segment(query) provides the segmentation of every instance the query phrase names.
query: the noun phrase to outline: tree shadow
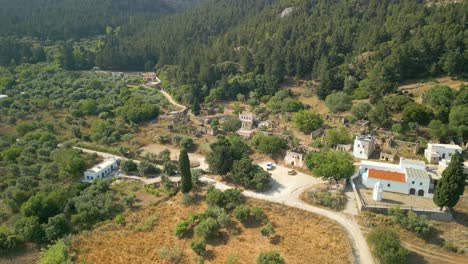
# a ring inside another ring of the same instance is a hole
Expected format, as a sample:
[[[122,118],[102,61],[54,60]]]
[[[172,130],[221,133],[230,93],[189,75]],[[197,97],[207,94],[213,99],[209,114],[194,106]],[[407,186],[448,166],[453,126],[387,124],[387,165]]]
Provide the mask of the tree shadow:
[[[204,259],[207,260],[211,261],[215,259],[216,255],[214,251],[212,250],[207,250],[203,256]]]
[[[273,236],[270,239],[270,243],[274,245],[278,245],[282,240],[284,238],[280,235],[277,234]]]
[[[464,212],[458,211],[454,209],[452,209],[453,220],[457,223],[465,227],[468,227],[468,212]]]
[[[270,178],[270,182],[268,184],[268,188],[263,192],[261,193],[268,195],[272,195],[276,193],[280,193],[287,188],[282,184],[273,178]]]
[[[418,254],[418,253],[411,251],[410,251],[408,256],[406,260],[406,263],[419,264],[427,264],[428,262],[423,256]]]
[[[426,236],[422,237],[421,238],[428,243],[431,244],[438,246],[442,246],[444,241],[445,241],[441,236],[441,232],[435,228],[434,227],[430,227],[430,231]]]
[[[382,201],[382,202],[392,204],[405,204],[402,202],[390,199],[383,198]]]
[[[228,243],[229,239],[229,235],[227,232],[223,231],[219,231],[217,236],[216,237],[212,237],[208,238],[206,242],[211,245],[216,246],[225,245]]]

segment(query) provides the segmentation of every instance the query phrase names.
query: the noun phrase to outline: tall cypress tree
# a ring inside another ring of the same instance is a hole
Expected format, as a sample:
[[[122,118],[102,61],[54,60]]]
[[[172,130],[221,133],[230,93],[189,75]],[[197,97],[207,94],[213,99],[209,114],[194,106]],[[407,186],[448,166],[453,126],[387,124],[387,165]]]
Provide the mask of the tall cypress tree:
[[[464,191],[466,176],[463,170],[463,160],[461,154],[455,153],[452,157],[448,167],[443,171],[441,180],[440,180],[435,189],[433,200],[441,209],[444,207],[452,208],[457,204],[460,198]]]
[[[199,100],[196,96],[193,100],[192,109],[192,113],[195,115],[199,115],[200,113],[200,107]]]
[[[190,161],[187,152],[185,148],[183,148],[180,153],[179,158],[179,169],[181,173],[182,177],[181,182],[181,189],[182,193],[189,193],[192,188],[192,180],[190,168]]]

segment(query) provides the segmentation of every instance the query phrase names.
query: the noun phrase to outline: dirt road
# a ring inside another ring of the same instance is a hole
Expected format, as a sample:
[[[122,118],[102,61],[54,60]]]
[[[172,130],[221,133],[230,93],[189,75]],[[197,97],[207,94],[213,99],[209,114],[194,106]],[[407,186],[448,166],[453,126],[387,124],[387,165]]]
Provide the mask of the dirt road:
[[[77,147],[72,147],[75,149],[80,150],[85,153],[89,153],[92,154],[94,153],[99,156],[106,159],[109,158],[114,158],[122,160],[130,160],[130,159],[116,155],[108,153],[96,151],[94,150]],[[135,163],[139,163],[141,161],[135,160],[131,160],[135,162]]]
[[[333,220],[340,224],[344,229],[350,239],[352,246],[353,255],[355,263],[368,264],[374,263],[370,250],[364,237],[357,223],[342,213],[327,210],[307,204],[300,199],[299,195],[311,185],[307,185],[289,193],[285,192],[277,192],[281,195],[272,195],[248,191],[244,191],[243,194],[247,197],[264,200],[271,202],[283,204],[283,205],[300,209],[317,214],[318,214]],[[223,183],[206,177],[201,177],[202,181],[213,185],[220,190],[224,190],[233,188]]]
[[[182,112],[186,110],[186,108],[185,106],[178,103],[172,98],[172,96],[162,89],[159,90],[168,101],[175,106],[181,109],[181,110],[178,111],[181,112]]]

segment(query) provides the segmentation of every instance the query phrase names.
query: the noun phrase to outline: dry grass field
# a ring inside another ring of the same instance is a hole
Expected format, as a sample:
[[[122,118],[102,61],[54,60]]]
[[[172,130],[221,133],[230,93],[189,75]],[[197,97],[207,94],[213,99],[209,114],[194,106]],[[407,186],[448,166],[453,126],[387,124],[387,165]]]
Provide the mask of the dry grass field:
[[[468,82],[467,82],[460,80],[455,80],[449,77],[441,77],[433,80],[416,82],[409,82],[400,86],[398,89],[402,91],[406,91],[410,93],[414,94],[415,98],[416,98],[416,102],[421,103],[422,101],[422,94],[430,88],[435,85],[442,85],[451,87],[453,89],[458,90],[461,84],[468,84]]]
[[[319,263],[352,263],[351,248],[344,232],[339,226],[329,220],[313,214],[279,205],[253,200],[249,200],[250,204],[261,207],[274,225],[277,233],[281,238],[280,243],[274,244],[260,234],[259,227],[245,227],[241,224],[234,221],[234,225],[241,231],[235,235],[230,231],[222,228],[220,237],[207,246],[207,252],[204,263],[225,263],[230,258],[237,258],[237,263],[255,263],[256,258],[260,252],[274,250],[280,252],[288,264]],[[178,263],[197,263],[198,259],[191,249],[190,244],[195,238],[179,239],[173,234],[176,223],[185,218],[192,212],[202,212],[207,206],[203,203],[186,207],[180,204],[180,195],[158,205],[151,206],[144,210],[132,212],[126,216],[126,227],[115,223],[105,223],[93,230],[74,237],[72,247],[77,254],[77,263],[84,261],[96,264],[105,263],[130,263],[134,264],[145,263],[165,263],[160,256],[160,249],[166,246],[178,246],[183,253],[183,259]],[[147,231],[136,231],[132,226],[139,225],[151,216],[156,218],[153,227]]]

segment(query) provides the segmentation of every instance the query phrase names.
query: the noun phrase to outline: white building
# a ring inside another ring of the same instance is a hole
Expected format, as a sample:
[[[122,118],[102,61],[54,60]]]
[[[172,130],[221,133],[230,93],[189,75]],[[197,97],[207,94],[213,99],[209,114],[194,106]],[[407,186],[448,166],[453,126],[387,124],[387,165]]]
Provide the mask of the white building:
[[[119,160],[114,158],[108,158],[110,159],[105,159],[105,160],[89,169],[84,172],[84,177],[83,181],[86,182],[91,182],[96,179],[101,179],[107,177],[112,172],[118,168],[118,166]]]
[[[373,136],[367,135],[361,135],[356,137],[354,141],[353,156],[360,159],[369,159],[369,158],[372,154],[375,148],[375,139]]]
[[[0,99],[4,98],[8,98],[8,95],[4,95],[0,94]]]
[[[359,170],[359,172],[362,177],[362,183],[368,188],[375,188],[376,183],[380,182],[384,191],[387,191],[399,193],[427,197],[432,197],[432,193],[429,191],[433,189],[432,180],[428,173],[427,174],[425,163],[421,161],[401,158],[399,164],[392,164],[369,161],[362,161]]]
[[[441,176],[443,172],[448,166],[450,162],[450,160],[444,159],[438,163],[437,172],[437,174]],[[463,164],[463,169],[465,174],[468,174],[468,161],[465,161]]]
[[[430,164],[438,164],[441,160],[445,159],[450,160],[452,155],[456,152],[460,153],[462,152],[462,148],[460,146],[452,144],[432,144],[430,142],[424,152],[424,155],[427,160]]]

